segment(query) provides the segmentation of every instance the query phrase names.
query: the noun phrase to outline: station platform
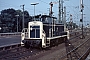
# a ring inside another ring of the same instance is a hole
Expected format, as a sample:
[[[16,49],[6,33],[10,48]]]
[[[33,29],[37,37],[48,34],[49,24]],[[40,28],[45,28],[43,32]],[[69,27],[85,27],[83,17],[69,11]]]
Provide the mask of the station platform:
[[[8,36],[0,36],[0,46],[4,46],[13,44],[18,43],[22,42],[21,41],[21,36],[19,35],[12,35]]]

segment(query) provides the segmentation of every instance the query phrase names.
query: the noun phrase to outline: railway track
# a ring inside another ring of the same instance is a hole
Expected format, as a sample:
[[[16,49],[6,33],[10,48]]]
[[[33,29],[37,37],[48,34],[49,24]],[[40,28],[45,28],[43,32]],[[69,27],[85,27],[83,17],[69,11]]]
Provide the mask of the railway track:
[[[31,59],[36,60],[43,60],[41,59],[46,60],[48,58],[50,59],[48,60],[52,59],[50,60],[80,60],[85,59],[86,55],[88,55],[89,50],[90,52],[89,46],[90,48],[90,45],[88,45],[90,41],[89,39],[85,39],[90,37],[88,36],[86,36],[84,41],[84,39],[80,39],[80,35],[82,35],[77,33],[79,32],[75,33],[74,33],[70,39],[70,40],[65,41],[65,43],[63,44],[59,44],[61,45],[57,46],[44,50],[36,49],[32,49],[28,48],[30,49],[20,46],[21,45],[14,46],[14,45],[10,47],[5,47],[7,48],[3,47],[1,48],[0,51],[0,60],[8,60],[6,59],[10,60],[14,60],[12,59],[17,60],[33,60]],[[54,57],[52,58],[46,56],[46,57],[47,58],[43,59],[45,55],[48,55],[53,54],[51,55],[55,54],[52,52],[55,52],[58,54]],[[55,51],[59,51],[61,53],[58,53]],[[86,46],[88,48],[82,48]],[[79,43],[77,43],[77,41],[78,40]],[[65,48],[63,48],[64,45]],[[81,52],[84,51],[86,52]],[[76,40],[74,39],[78,39]]]
[[[24,59],[24,60],[34,55],[37,55],[35,54],[41,52],[41,50],[39,49],[29,49],[21,46],[16,48],[4,50],[0,51],[0,60],[11,60],[15,59],[16,60],[20,60]]]
[[[85,59],[90,52],[90,48],[89,41],[90,43],[90,38],[89,38],[87,39],[80,44],[78,43],[76,47],[73,47],[76,45],[72,45],[70,42],[66,41],[65,46],[66,44],[66,51],[68,53],[58,59],[63,60],[85,60]]]
[[[90,35],[89,36],[90,32],[84,32],[84,35],[85,37],[84,37],[85,39],[81,39],[81,36],[82,34],[77,34],[77,33],[72,34],[72,36],[74,36],[74,37],[71,38],[70,40],[66,40],[65,45],[66,46],[66,52],[67,54],[64,55],[59,58],[59,60],[85,60],[88,55],[90,53],[90,43],[89,42],[90,42]],[[80,40],[77,42],[77,40]],[[73,42],[76,42],[76,43],[73,43]],[[74,35],[76,35],[75,37]],[[89,34],[86,34],[89,33]],[[75,38],[75,39],[72,38]],[[72,41],[72,40],[74,40]],[[88,35],[88,36],[87,36]],[[76,37],[76,38],[75,38]],[[79,38],[78,38],[79,37]],[[77,39],[76,38],[77,38]],[[76,40],[75,39],[76,39]]]
[[[39,48],[27,48],[23,46],[22,46],[19,44],[12,45],[14,44],[7,46],[1,46],[0,49],[0,60],[26,60],[34,55],[34,56],[39,54],[43,52],[48,50],[49,49],[45,49],[43,50]]]

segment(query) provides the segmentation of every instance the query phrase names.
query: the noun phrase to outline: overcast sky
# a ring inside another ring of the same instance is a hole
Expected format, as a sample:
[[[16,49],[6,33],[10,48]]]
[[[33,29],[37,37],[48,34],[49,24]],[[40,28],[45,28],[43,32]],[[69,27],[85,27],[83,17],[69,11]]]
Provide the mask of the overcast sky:
[[[36,14],[35,12],[36,16],[38,14],[48,14],[49,13],[49,9],[47,8],[51,8],[50,7],[49,3],[52,1],[53,2],[58,2],[58,0],[0,0],[0,11],[5,10],[3,9],[14,8],[15,10],[19,9],[22,10],[22,7],[19,6],[25,4],[25,10],[27,10],[28,11],[30,15],[34,15],[34,10],[33,12],[34,8],[31,4],[31,3],[35,3],[38,2],[39,3],[35,8],[36,12],[35,10]],[[67,16],[67,20],[69,21],[68,18],[70,15],[71,13],[73,17],[73,21],[76,22],[78,23],[76,24],[80,24],[79,19],[80,21],[80,0],[64,0],[64,4],[63,2],[64,6],[66,6],[66,8],[67,14],[66,12]],[[84,2],[84,25],[88,24],[86,23],[90,24],[90,0],[83,0]],[[54,3],[53,10],[54,14],[53,15],[57,17],[58,17],[58,3],[56,3],[55,5]]]

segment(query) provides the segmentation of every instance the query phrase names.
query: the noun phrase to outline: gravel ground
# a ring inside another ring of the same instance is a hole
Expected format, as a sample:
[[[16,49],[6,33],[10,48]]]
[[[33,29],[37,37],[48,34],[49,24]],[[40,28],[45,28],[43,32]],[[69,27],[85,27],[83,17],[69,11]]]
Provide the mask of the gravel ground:
[[[44,51],[45,52],[42,52],[37,55],[31,57],[30,60],[57,60],[57,58],[58,58],[65,54],[66,53],[65,44],[63,44],[65,43],[61,44],[57,46],[56,46]]]
[[[65,43],[61,43],[63,44],[60,44],[57,46],[50,48],[47,50],[45,50],[35,55],[30,57],[28,60],[68,60],[66,59],[59,59],[60,57],[66,54],[66,48]],[[70,40],[70,44],[71,42],[74,47],[75,47],[82,43],[84,41],[88,38],[90,37],[89,35],[84,38],[86,39],[80,39],[79,37],[72,40]]]

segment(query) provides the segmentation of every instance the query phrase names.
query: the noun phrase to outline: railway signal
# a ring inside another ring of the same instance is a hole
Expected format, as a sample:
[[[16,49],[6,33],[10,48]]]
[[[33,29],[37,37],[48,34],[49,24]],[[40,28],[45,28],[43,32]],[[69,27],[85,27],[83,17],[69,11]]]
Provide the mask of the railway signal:
[[[83,11],[84,9],[83,0],[80,0],[80,5],[81,13],[81,17],[80,21],[82,24],[82,34],[81,38],[83,39],[84,38],[83,31]]]

